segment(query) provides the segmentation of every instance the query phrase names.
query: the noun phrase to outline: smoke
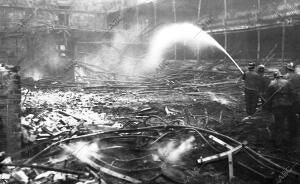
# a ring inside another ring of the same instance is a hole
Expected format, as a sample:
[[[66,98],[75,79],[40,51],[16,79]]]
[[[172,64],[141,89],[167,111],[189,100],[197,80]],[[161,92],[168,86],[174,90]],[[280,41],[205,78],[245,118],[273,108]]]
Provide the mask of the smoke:
[[[136,30],[136,26],[132,26],[130,29],[119,31],[114,33],[112,39],[105,44],[101,45],[101,47],[97,48],[95,52],[91,53],[83,58],[81,62],[84,67],[87,68],[86,66],[91,66],[89,70],[93,70],[96,72],[108,72],[119,74],[114,77],[118,77],[117,79],[122,79],[123,75],[129,76],[133,76],[136,72],[136,66],[142,58],[140,58],[146,50],[143,46],[136,44],[137,42],[141,42],[140,37],[140,31]],[[102,75],[95,76],[99,79],[103,79],[107,80],[111,79],[115,79],[117,78],[108,78],[114,76],[110,75],[106,75],[102,74]],[[80,74],[82,76],[92,76],[91,72],[87,70],[82,70]]]
[[[63,72],[61,72],[66,65],[69,65],[69,62],[64,61],[63,59],[59,57],[59,52],[57,48],[57,44],[54,35],[45,34],[47,35],[41,34],[43,35],[38,35],[33,39],[31,47],[28,48],[27,52],[28,54],[24,61],[21,64],[21,72],[24,77],[31,77],[35,80],[38,80],[45,77],[62,75]]]
[[[158,154],[165,158],[166,161],[170,163],[175,163],[180,161],[183,155],[189,151],[193,148],[193,144],[192,143],[194,142],[195,138],[196,137],[192,136],[180,143],[180,145],[176,147],[176,143],[173,141],[167,143],[167,145],[161,146],[158,149]]]
[[[82,162],[92,165],[95,165],[94,160],[93,162],[92,158],[96,158],[100,159],[101,157],[102,156],[98,153],[100,149],[97,143],[81,142],[75,142],[77,143],[73,143],[66,145],[62,145],[62,147],[64,150],[66,152],[74,156]]]
[[[226,98],[219,96],[218,97],[215,93],[211,92],[207,92],[212,101],[218,102],[219,103],[223,105],[226,105],[230,103]]]
[[[190,23],[177,23],[175,24],[171,24],[164,26],[154,33],[150,41],[146,55],[142,54],[146,49],[140,44],[133,44],[136,43],[141,42],[140,35],[140,31],[136,29],[136,25],[133,25],[130,29],[116,32],[114,33],[113,38],[109,45],[105,45],[100,48],[97,53],[87,57],[86,62],[95,65],[104,70],[119,74],[117,79],[122,79],[122,75],[130,76],[134,76],[154,71],[161,63],[165,54],[167,53],[168,49],[176,43],[184,43],[188,48],[200,50],[209,47],[215,47],[223,52],[238,66],[235,62],[222,46],[213,38],[199,27]],[[140,24],[141,30],[148,26]],[[108,79],[106,75],[104,79]]]

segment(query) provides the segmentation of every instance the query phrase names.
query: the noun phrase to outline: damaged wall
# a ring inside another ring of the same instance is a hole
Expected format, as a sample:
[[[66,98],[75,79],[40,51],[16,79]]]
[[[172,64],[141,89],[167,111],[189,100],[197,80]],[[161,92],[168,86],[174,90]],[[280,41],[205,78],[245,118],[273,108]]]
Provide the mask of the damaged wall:
[[[18,74],[18,68],[16,67],[1,65],[0,68],[0,79],[1,77],[0,84],[0,149],[5,151],[9,153],[13,153],[21,149],[21,129],[20,124],[21,108],[20,110],[21,94],[20,77]]]
[[[72,63],[70,59],[65,57],[61,57],[60,52],[58,46],[60,42],[56,34],[40,33],[33,35],[27,35],[20,38],[10,38],[2,39],[2,43],[1,46],[2,52],[0,52],[0,63],[7,63],[15,65],[19,65],[21,68],[21,73],[23,77],[31,77],[35,80],[38,80],[42,78],[56,77],[60,78],[64,78],[67,76],[62,75],[65,68]]]
[[[64,71],[67,66],[71,64],[71,60],[65,57],[62,57],[60,49],[61,38],[55,34],[39,34],[41,35],[36,35],[29,40],[27,40],[29,43],[28,47],[29,49],[28,55],[26,56],[24,61],[21,64],[22,72],[24,77],[32,77],[36,80],[43,78],[55,77],[58,78],[66,78]]]
[[[21,65],[24,76],[31,76],[36,79],[43,77],[56,77],[62,74],[69,75],[69,78],[73,78],[73,70],[77,62],[81,63],[95,64],[105,70],[112,70],[112,73],[132,74],[132,65],[141,60],[146,53],[149,39],[160,26],[167,23],[188,21],[195,23],[207,30],[221,45],[225,45],[224,27],[228,29],[238,26],[243,27],[239,31],[227,33],[227,51],[236,59],[249,59],[264,58],[275,47],[271,58],[278,59],[299,59],[299,26],[296,21],[299,14],[299,2],[294,0],[287,0],[285,5],[282,1],[261,1],[260,8],[263,12],[259,10],[259,6],[256,1],[244,3],[239,3],[234,0],[227,0],[227,17],[225,25],[224,18],[224,4],[217,1],[201,0],[201,7],[198,0],[180,1],[161,1],[141,0],[123,1],[119,0],[113,1],[101,1],[95,0],[84,2],[79,0],[59,1],[55,0],[49,1],[42,1],[38,0],[32,1],[8,1],[0,0],[1,10],[1,35],[0,58],[1,62]],[[197,59],[197,53],[178,43],[175,54],[173,47],[166,55],[166,59]],[[258,54],[258,35],[257,30],[262,23],[270,25],[279,21],[286,22],[285,34],[283,46],[283,32],[281,26],[262,29],[260,33],[260,50]],[[208,49],[200,54],[200,59],[223,59],[225,54],[213,49]],[[64,46],[67,57],[60,57],[61,52],[59,44]],[[67,6],[62,6],[59,2],[70,2]],[[282,17],[288,13],[294,16],[288,18]],[[81,35],[71,35],[77,31],[81,31]],[[249,30],[242,26],[255,26]],[[269,23],[260,18],[268,17]],[[56,11],[47,11],[48,8],[54,8]],[[7,6],[17,6],[17,8],[7,8]],[[32,54],[24,54],[31,50]],[[98,42],[92,44],[83,42]],[[102,58],[99,65],[98,58]],[[90,40],[89,34],[93,35]],[[115,78],[110,76],[109,80]],[[103,33],[104,37],[100,38]],[[77,52],[75,57],[74,52]]]

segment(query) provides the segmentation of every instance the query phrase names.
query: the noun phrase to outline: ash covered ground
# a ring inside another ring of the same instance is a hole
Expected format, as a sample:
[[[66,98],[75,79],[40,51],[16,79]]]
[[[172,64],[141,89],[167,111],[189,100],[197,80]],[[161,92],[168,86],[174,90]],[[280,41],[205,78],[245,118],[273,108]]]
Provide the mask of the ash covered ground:
[[[102,85],[97,87],[73,88],[68,87],[62,88],[64,84],[44,84],[36,82],[34,87],[22,88],[22,114],[21,121],[23,140],[23,150],[15,153],[8,153],[8,157],[2,162],[8,166],[2,168],[1,177],[7,177],[5,181],[12,183],[188,183],[228,183],[229,181],[237,183],[257,183],[280,182],[292,183],[297,182],[299,151],[290,147],[278,149],[271,146],[269,125],[272,121],[272,115],[259,111],[253,120],[242,121],[245,116],[242,83],[239,79],[239,74],[231,67],[224,68],[224,62],[203,67],[196,67],[187,65],[178,72],[178,63],[172,62],[166,66],[162,66],[161,71],[139,83],[120,83],[112,85]],[[233,159],[234,177],[230,176],[227,155],[223,156],[219,154],[228,151],[228,146],[221,145],[212,140],[212,135],[228,144],[231,150],[236,149],[233,153]],[[210,161],[209,157],[218,154],[216,158]],[[54,90],[54,85],[61,86]]]

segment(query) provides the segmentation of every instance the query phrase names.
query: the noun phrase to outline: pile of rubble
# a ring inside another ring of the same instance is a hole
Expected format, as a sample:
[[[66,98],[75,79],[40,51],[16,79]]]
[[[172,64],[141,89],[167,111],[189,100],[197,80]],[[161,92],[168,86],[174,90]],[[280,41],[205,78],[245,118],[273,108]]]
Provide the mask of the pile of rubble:
[[[53,137],[57,137],[63,135],[70,136],[80,132],[79,134],[89,133],[105,129],[109,129],[118,126],[110,120],[105,113],[96,113],[91,108],[97,105],[105,103],[103,98],[96,94],[85,94],[81,92],[68,91],[64,92],[57,90],[45,92],[41,90],[35,91],[30,91],[24,88],[22,91],[23,95],[22,100],[22,108],[23,112],[21,117],[22,133],[24,143],[30,144],[30,143],[43,141]]]

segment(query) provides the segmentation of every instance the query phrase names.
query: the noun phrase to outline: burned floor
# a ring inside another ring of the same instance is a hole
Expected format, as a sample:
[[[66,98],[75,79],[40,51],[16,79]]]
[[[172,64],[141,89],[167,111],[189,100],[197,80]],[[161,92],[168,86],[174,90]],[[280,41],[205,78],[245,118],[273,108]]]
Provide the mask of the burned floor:
[[[238,73],[225,66],[222,62],[217,65],[207,65],[204,73],[198,68],[189,66],[183,67],[179,62],[172,67],[164,68],[154,76],[145,78],[134,85],[130,82],[109,82],[105,85],[91,88],[78,87],[73,84],[59,83],[48,80],[32,81],[24,81],[22,90],[21,113],[22,149],[14,152],[2,153],[1,179],[5,183],[148,183],[279,183],[294,183],[299,181],[299,145],[289,145],[279,148],[272,145],[269,125],[273,122],[272,115],[259,109],[253,119],[243,119],[245,115],[243,94]],[[195,77],[201,74],[201,82],[196,82]]]

